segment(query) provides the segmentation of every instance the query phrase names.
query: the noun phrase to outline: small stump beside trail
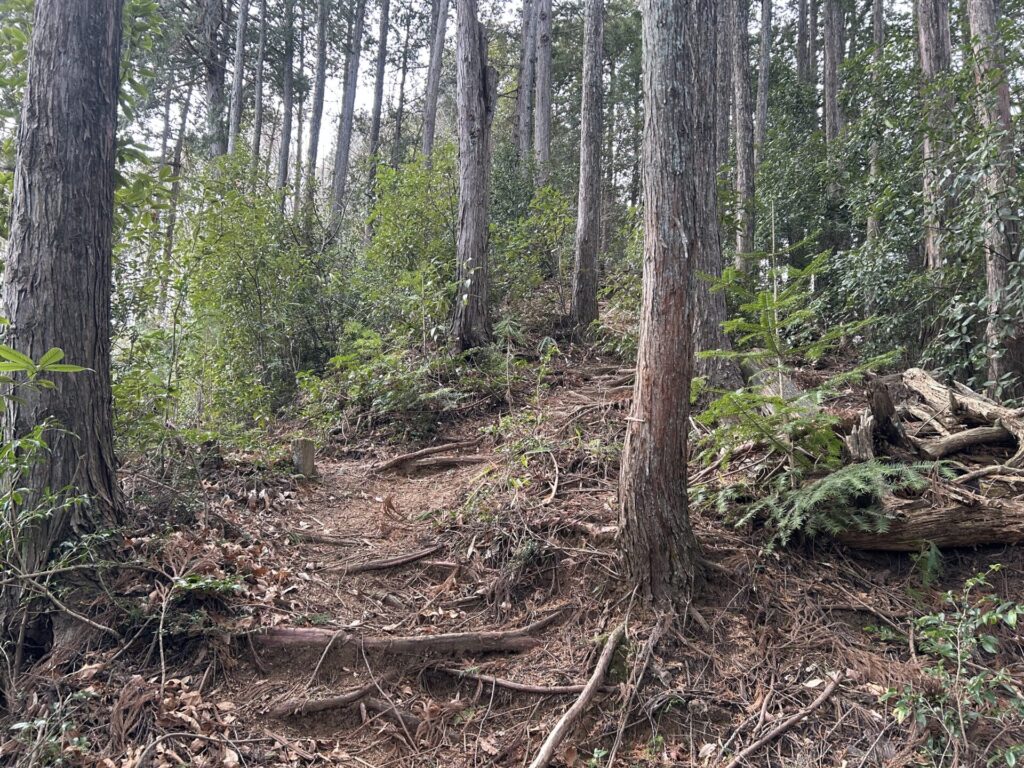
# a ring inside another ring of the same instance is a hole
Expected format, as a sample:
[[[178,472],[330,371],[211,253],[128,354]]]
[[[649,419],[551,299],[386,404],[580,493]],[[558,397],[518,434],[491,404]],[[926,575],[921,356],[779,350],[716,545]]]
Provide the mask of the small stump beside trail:
[[[292,440],[292,455],[293,465],[295,473],[304,477],[310,478],[316,476],[315,461],[315,446],[312,440],[304,438]]]

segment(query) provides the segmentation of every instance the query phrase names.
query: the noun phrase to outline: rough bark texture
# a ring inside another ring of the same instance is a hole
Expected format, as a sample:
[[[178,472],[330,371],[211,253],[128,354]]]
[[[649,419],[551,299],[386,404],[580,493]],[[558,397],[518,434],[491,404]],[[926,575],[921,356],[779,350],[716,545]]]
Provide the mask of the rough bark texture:
[[[644,270],[637,371],[631,415],[624,446],[619,488],[621,539],[627,576],[648,601],[679,610],[691,600],[698,580],[698,545],[689,522],[687,491],[687,447],[690,381],[692,370],[691,305],[693,266],[708,243],[700,240],[699,231],[713,231],[717,222],[700,222],[709,192],[702,188],[715,175],[706,171],[714,159],[715,31],[717,4],[714,0],[642,0],[645,122],[644,151]]]
[[[758,83],[755,120],[754,147],[755,152],[754,161],[755,173],[760,164],[760,160],[767,133],[768,109],[768,93],[770,78],[770,62],[772,35],[772,0],[761,0],[760,38]]]
[[[808,47],[808,0],[798,0],[797,17],[797,30],[796,49],[797,71],[799,82],[807,84],[810,79],[809,52]]]
[[[332,215],[337,218],[343,212],[346,200],[351,144],[354,122],[355,102],[361,53],[366,0],[357,0],[354,10],[347,50],[341,115],[339,125],[334,163]]]
[[[263,79],[266,48],[267,21],[266,0],[260,0],[260,27],[257,58],[254,80],[255,99],[253,133],[252,154],[252,168],[254,175],[258,167],[260,157],[264,117]]]
[[[1009,87],[1004,70],[1005,58],[999,36],[996,0],[969,0],[968,9],[971,37],[974,42],[976,78],[979,86],[978,113],[983,127],[996,138],[996,148],[985,169],[984,191],[988,209],[985,225],[985,240],[988,306],[989,314],[986,333],[989,362],[989,380],[995,384],[1009,374],[1014,377],[1007,394],[1018,398],[1024,386],[1024,329],[1019,318],[1005,317],[1009,290],[1009,266],[1020,259],[1020,226],[1009,194],[1016,181],[1014,150],[1014,127],[1011,113]]]
[[[310,119],[309,142],[306,166],[308,177],[305,189],[306,206],[312,207],[315,193],[319,143],[322,124],[326,79],[326,61],[329,0],[317,0],[317,34],[313,100]]]
[[[448,12],[448,0],[440,0],[435,35],[432,42],[425,98],[422,149],[424,155],[429,157],[432,153],[435,138],[437,109],[444,48],[447,30]],[[405,64],[403,64],[403,83],[405,74]]]
[[[528,157],[532,146],[533,97],[535,82],[536,54],[537,12],[539,8],[539,0],[523,0],[521,46],[516,107],[516,124],[515,139],[517,155],[522,160]]]
[[[716,103],[716,164],[720,167],[726,164],[729,159],[730,113],[733,101],[733,51],[736,44],[736,30],[733,22],[736,16],[735,5],[738,0],[725,0],[719,13],[718,34],[718,45],[716,54],[717,68]]]
[[[385,69],[387,54],[387,40],[390,27],[389,22],[390,0],[381,0],[375,79],[374,98],[371,115],[371,122],[369,140],[369,147],[371,156],[376,155],[379,148]],[[373,174],[371,172],[371,184]]]
[[[844,19],[841,0],[825,0],[824,39],[824,74],[823,79],[824,101],[824,121],[826,142],[830,144],[837,139],[841,131],[843,122],[839,100],[840,84],[839,68],[842,60]]]
[[[2,314],[11,321],[5,343],[37,360],[53,346],[64,350],[67,362],[87,367],[87,371],[56,376],[53,389],[19,389],[17,399],[8,401],[4,426],[5,440],[22,436],[48,419],[62,427],[46,431],[51,453],[18,480],[23,487],[61,492],[69,488],[90,498],[88,503],[65,508],[55,504],[51,513],[23,532],[16,567],[25,572],[42,571],[56,544],[120,521],[121,497],[115,474],[110,367],[112,229],[122,7],[122,0],[36,0],[27,80],[19,129],[9,239],[2,279]],[[0,617],[5,625],[22,596],[19,584],[6,585]]]
[[[603,0],[587,0],[585,8],[584,31],[584,55],[582,79],[580,166],[577,224],[575,236],[575,256],[572,298],[572,319],[578,329],[586,329],[598,316],[597,288],[600,235],[602,104],[603,12]]]
[[[291,144],[291,133],[293,113],[294,51],[294,0],[286,0],[285,7],[284,52],[282,63],[282,121],[279,147],[277,175],[275,185],[276,189],[282,189],[288,184],[288,179]]]
[[[549,181],[550,171],[552,109],[552,0],[534,0],[538,3],[536,40],[537,44],[535,110],[534,119],[534,138],[535,182],[538,187],[546,185]]]
[[[457,287],[451,333],[451,345],[460,352],[486,344],[490,337],[490,325],[488,307],[488,207],[490,172],[490,129],[497,101],[497,72],[487,64],[487,34],[477,15],[477,0],[457,0],[457,97],[459,149],[459,219],[457,239]]]
[[[820,5],[819,0],[809,0],[808,37],[808,84],[817,86],[818,78],[818,68],[819,34],[820,27],[819,22],[819,13]]]
[[[398,91],[398,101],[396,112],[394,134],[394,141],[392,149],[392,165],[397,166],[402,158],[404,152],[403,131],[406,97],[406,86],[411,50],[410,34],[412,19],[412,14],[405,14],[406,20],[403,33],[403,43]],[[436,114],[436,97],[433,108]]]
[[[924,243],[925,266],[933,269],[941,267],[943,260],[942,232],[945,218],[945,210],[942,169],[938,167],[942,151],[942,142],[938,135],[942,124],[946,118],[944,100],[940,94],[932,94],[923,143],[924,164],[923,191],[925,212]],[[920,62],[925,81],[928,85],[945,74],[951,67],[951,43],[948,0],[917,0],[918,37]]]
[[[873,56],[876,66],[879,66],[882,58],[885,42],[885,29],[884,0],[872,0],[872,37],[874,48]],[[869,149],[870,161],[869,171],[871,180],[875,181],[880,177],[881,171],[879,157],[880,149],[877,139],[872,141]],[[867,220],[866,232],[868,240],[873,241],[878,237],[880,228],[877,216],[872,211]],[[877,71],[874,75],[874,79],[877,85],[879,75]]]
[[[749,44],[749,22],[750,0],[737,0],[735,21],[736,36],[733,60],[736,167],[735,185],[736,193],[736,252],[735,266],[742,270],[746,266],[744,256],[754,250],[755,215],[754,210],[754,137],[750,79]]]
[[[248,16],[249,0],[240,0],[237,19],[230,108],[227,151],[231,154],[234,150],[240,130],[242,108],[242,101],[244,78],[244,61],[245,39]]]
[[[223,41],[223,32],[225,11],[223,0],[204,0],[202,21],[204,41],[203,61],[206,91],[206,125],[208,147],[210,157],[219,157],[226,152],[227,139],[225,121],[225,85],[226,71]]]

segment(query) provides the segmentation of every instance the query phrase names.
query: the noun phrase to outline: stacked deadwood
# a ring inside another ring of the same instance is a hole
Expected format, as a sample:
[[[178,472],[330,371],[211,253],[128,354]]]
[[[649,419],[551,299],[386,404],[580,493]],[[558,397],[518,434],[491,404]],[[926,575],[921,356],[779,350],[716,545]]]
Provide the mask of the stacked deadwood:
[[[1017,543],[1024,540],[1024,409],[1012,409],[957,383],[947,387],[923,370],[912,367],[891,383],[875,382],[871,390],[871,406],[862,413],[844,442],[851,461],[866,461],[881,451],[903,460],[945,460],[957,476],[950,479],[936,473],[930,488],[917,498],[888,497],[883,502],[893,521],[885,534],[850,532],[841,537],[850,545],[863,548],[899,551],[917,551],[925,541],[943,547]]]

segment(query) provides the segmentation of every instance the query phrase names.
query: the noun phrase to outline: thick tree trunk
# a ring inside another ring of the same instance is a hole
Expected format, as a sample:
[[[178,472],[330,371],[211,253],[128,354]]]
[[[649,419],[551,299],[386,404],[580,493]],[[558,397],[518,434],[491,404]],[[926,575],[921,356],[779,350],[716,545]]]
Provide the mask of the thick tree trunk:
[[[15,569],[24,572],[43,571],[51,554],[60,543],[120,522],[122,502],[115,472],[110,367],[111,295],[116,139],[122,11],[121,0],[35,0],[29,69],[19,128],[9,236],[2,280],[2,314],[10,320],[5,343],[36,360],[54,346],[64,350],[67,362],[88,368],[80,373],[56,375],[53,389],[22,388],[8,401],[3,435],[8,442],[51,420],[61,428],[46,430],[49,452],[17,478],[6,478],[36,492],[51,491],[59,497],[82,494],[89,500],[82,504],[47,503],[49,514],[28,523],[16,516],[39,497],[34,493],[10,510],[4,535],[18,535]],[[24,596],[18,582],[4,586],[0,622],[6,632]]]
[[[645,599],[668,608],[683,609],[694,595],[698,579],[698,545],[689,522],[687,491],[687,438],[689,427],[689,394],[692,369],[691,309],[692,270],[706,244],[697,233],[716,230],[716,220],[698,222],[707,215],[706,199],[714,199],[715,26],[718,3],[713,0],[642,0],[645,126],[644,155],[644,261],[640,335],[634,398],[624,447],[620,479],[621,539],[627,576]],[[702,188],[710,181],[712,190]]]
[[[1014,148],[1014,130],[1008,81],[1005,72],[1006,61],[999,35],[996,0],[969,0],[968,9],[971,37],[974,42],[975,72],[978,88],[978,114],[983,127],[994,139],[994,150],[984,170],[984,198],[988,207],[984,231],[986,259],[988,314],[986,333],[988,347],[990,391],[992,395],[1006,376],[1012,377],[1001,395],[1020,397],[1024,388],[1024,329],[1021,318],[1007,316],[1006,304],[1010,294],[1010,268],[1021,261],[1020,226],[1010,194],[1016,182]]]
[[[264,105],[263,82],[266,49],[267,27],[267,19],[266,0],[260,0],[260,27],[257,58],[254,81],[255,100],[252,151],[252,169],[254,177],[259,166],[264,119]]]
[[[759,166],[763,147],[767,134],[768,108],[768,93],[770,77],[772,30],[772,0],[761,0],[759,65],[754,137],[754,168],[755,174]]]
[[[796,48],[797,74],[799,82],[806,84],[810,79],[809,53],[808,46],[808,0],[798,0],[797,19],[797,33]]]
[[[943,171],[940,166],[943,144],[938,135],[946,117],[948,102],[942,94],[929,94],[930,104],[926,107],[927,121],[923,142],[924,167],[923,192],[925,213],[924,236],[924,253],[926,267],[933,269],[940,268],[944,262],[942,236],[946,216]],[[922,71],[926,83],[930,84],[945,75],[951,67],[951,42],[948,0],[917,0],[919,52]]]
[[[275,188],[281,191],[287,186],[288,180],[291,145],[291,133],[293,114],[294,48],[294,0],[286,0],[285,7],[284,51],[282,65],[282,115],[281,136],[279,146],[278,167]],[[285,201],[282,195],[282,208]]]
[[[824,76],[823,80],[824,100],[824,115],[825,135],[827,144],[831,144],[839,137],[842,127],[843,121],[839,99],[840,85],[840,76],[839,69],[842,59],[843,44],[842,39],[844,25],[842,4],[841,0],[825,0],[824,41]]]
[[[540,0],[523,0],[522,16],[521,46],[516,107],[516,125],[515,140],[517,155],[521,161],[528,158],[532,145],[533,95],[535,86],[537,16]]]
[[[536,37],[537,47],[534,131],[535,185],[539,187],[547,185],[550,178],[552,109],[552,0],[534,0],[538,4]]]
[[[737,0],[735,20],[736,42],[733,59],[735,141],[736,161],[735,187],[736,191],[736,248],[735,267],[742,270],[746,268],[745,256],[754,250],[755,217],[754,202],[754,138],[750,80],[749,43],[749,22],[750,0]]]
[[[366,0],[356,0],[347,51],[341,116],[339,124],[334,166],[332,215],[336,220],[343,212],[346,200],[351,144],[354,122],[355,100],[358,83],[358,73],[360,63]]]
[[[579,186],[572,301],[572,320],[577,329],[584,330],[598,318],[597,288],[600,232],[602,105],[603,15],[603,0],[587,0],[585,7],[582,88]]]
[[[239,0],[238,16],[237,20],[230,107],[227,152],[233,154],[240,130],[244,76],[244,61],[245,39],[248,16],[249,0]]]
[[[224,118],[226,69],[223,42],[223,33],[225,9],[222,0],[205,0],[203,8],[203,32],[204,38],[203,63],[205,71],[207,139],[210,157],[219,157],[225,153],[227,141]]]
[[[735,19],[736,15],[735,5],[738,0],[725,0],[719,12],[718,35],[718,45],[716,54],[717,68],[716,103],[716,163],[720,168],[728,162],[729,157],[730,117],[733,101],[733,58],[736,41]]]
[[[819,35],[820,28],[819,19],[820,0],[809,0],[808,37],[808,76],[807,83],[816,87],[818,82],[818,69]]]
[[[490,330],[488,299],[488,207],[490,172],[490,132],[497,99],[497,72],[487,64],[487,37],[485,27],[478,21],[477,0],[457,0],[457,95],[459,150],[459,222],[457,240],[457,287],[451,333],[451,344],[456,351],[463,351],[478,347],[490,340]]]
[[[885,40],[885,29],[884,0],[872,0],[872,36],[874,48],[873,58],[876,68],[873,78],[876,90],[879,84],[879,77],[880,73],[877,69],[880,65],[884,50]],[[869,171],[871,180],[874,184],[881,175],[880,160],[880,149],[878,139],[873,139],[869,149],[870,163]],[[879,222],[876,214],[872,212],[867,219],[866,234],[869,242],[875,241],[879,234]]]
[[[440,0],[435,35],[431,45],[430,59],[425,97],[422,143],[422,150],[424,155],[429,158],[432,153],[435,138],[437,110],[444,49],[447,30],[448,12],[448,0]],[[406,73],[407,60],[407,54],[403,59],[403,84]],[[406,55],[408,51],[408,33],[406,39]],[[404,97],[404,87],[401,92]]]
[[[312,210],[316,188],[318,153],[322,122],[325,95],[326,75],[326,59],[329,17],[328,12],[330,0],[317,0],[317,34],[313,100],[310,120],[309,141],[307,156],[307,179],[305,189],[306,208]]]

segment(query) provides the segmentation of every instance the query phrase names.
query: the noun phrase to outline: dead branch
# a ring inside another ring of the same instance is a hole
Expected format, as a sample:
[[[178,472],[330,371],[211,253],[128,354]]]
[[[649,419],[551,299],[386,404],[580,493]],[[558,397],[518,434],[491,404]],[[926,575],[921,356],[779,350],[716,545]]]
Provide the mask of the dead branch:
[[[304,627],[275,627],[254,636],[257,643],[265,647],[304,650],[319,650],[331,643],[339,649],[351,644],[364,650],[406,655],[427,654],[448,654],[525,651],[535,647],[542,642],[535,634],[563,615],[566,605],[541,619],[520,629],[406,636],[374,636],[358,637],[340,630]]]
[[[826,687],[818,697],[807,707],[799,711],[750,745],[746,747],[735,755],[731,761],[727,764],[726,768],[735,768],[748,756],[763,746],[781,735],[812,713],[831,697],[842,679],[841,675],[837,675]]]
[[[933,461],[977,445],[1003,442],[1011,438],[1011,434],[1001,426],[983,426],[957,432],[938,439],[926,440],[911,438],[913,444],[923,456]]]
[[[478,454],[473,455],[439,456],[429,457],[405,463],[405,467],[410,471],[474,465],[484,463],[490,460],[490,457]]]
[[[423,559],[437,552],[442,548],[442,544],[435,544],[422,550],[350,565],[337,565],[324,568],[322,572],[335,573],[346,575],[352,575],[372,571],[384,570],[410,564]]]
[[[559,719],[554,728],[545,740],[529,768],[546,768],[554,756],[554,752],[568,734],[575,723],[589,706],[601,685],[604,679],[617,647],[625,635],[626,626],[623,622],[609,635],[595,669],[580,696],[565,714]]]
[[[402,465],[414,460],[440,453],[458,450],[465,448],[474,447],[479,444],[480,440],[476,440],[455,442],[430,447],[397,456],[374,467],[372,471],[377,472],[383,472]]]

